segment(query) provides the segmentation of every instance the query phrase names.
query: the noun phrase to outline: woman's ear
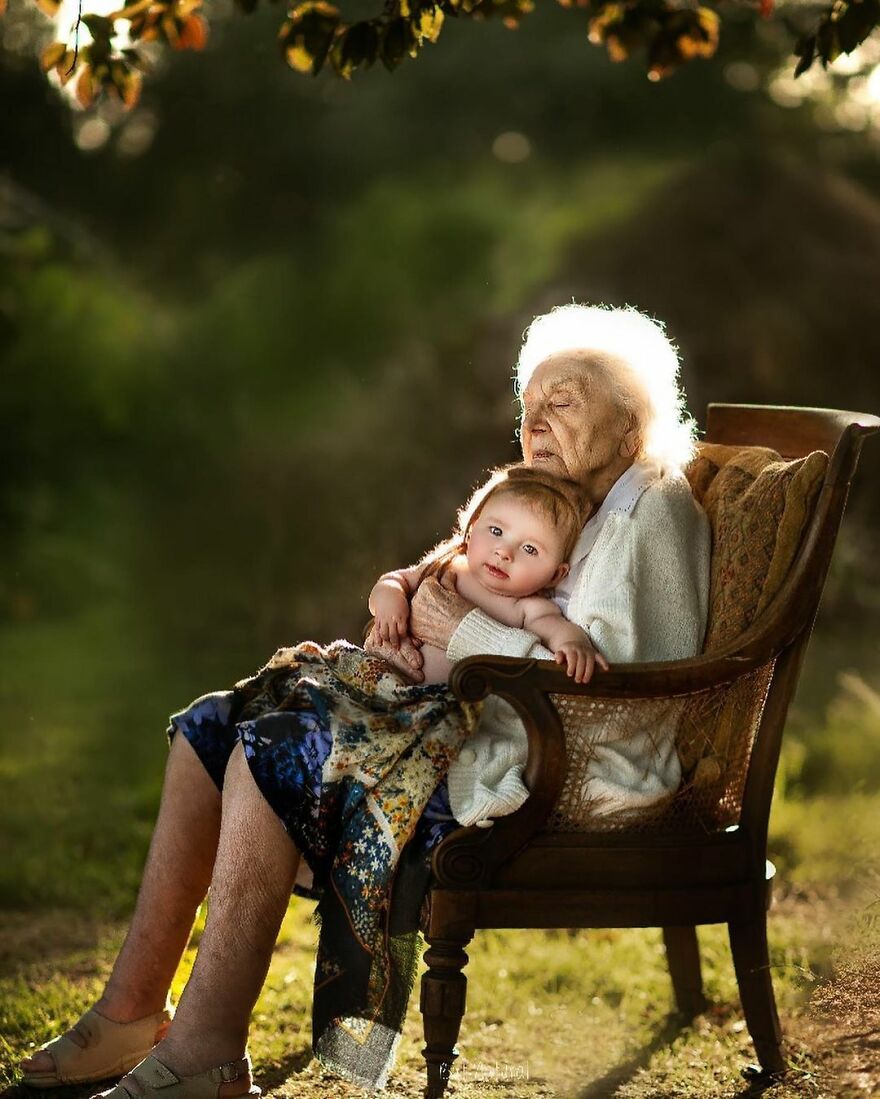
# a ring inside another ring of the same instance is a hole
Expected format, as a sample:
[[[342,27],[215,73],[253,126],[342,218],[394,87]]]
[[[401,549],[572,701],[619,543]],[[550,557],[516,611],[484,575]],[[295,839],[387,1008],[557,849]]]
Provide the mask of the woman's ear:
[[[634,457],[638,452],[641,446],[640,430],[635,427],[625,433],[619,447],[619,455],[623,457]]]
[[[555,573],[548,586],[553,588],[557,585],[569,574],[570,568],[569,564],[563,561],[557,568]]]

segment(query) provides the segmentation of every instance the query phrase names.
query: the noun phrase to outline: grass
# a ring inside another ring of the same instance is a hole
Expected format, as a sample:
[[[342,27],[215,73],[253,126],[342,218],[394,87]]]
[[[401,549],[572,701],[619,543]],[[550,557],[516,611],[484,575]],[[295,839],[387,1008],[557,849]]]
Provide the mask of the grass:
[[[77,618],[19,623],[0,632],[0,702],[5,718],[0,736],[0,831],[6,841],[0,868],[0,908],[62,907],[119,916],[128,911],[136,893],[158,803],[167,744],[164,732],[169,714],[211,685],[239,678],[248,658],[233,651],[195,653],[180,661],[171,651],[157,654],[139,628],[135,610],[125,602],[107,603]]]
[[[739,1010],[730,956],[723,927],[706,927],[699,930],[709,1010],[687,1027],[674,1016],[659,931],[480,931],[470,947],[468,1003],[449,1094],[484,1099],[498,1096],[645,1099],[650,1096],[737,1097],[750,1093],[739,1071],[755,1057]],[[770,922],[773,975],[793,1068],[787,1080],[769,1089],[774,1098],[866,1093],[835,1090],[848,1074],[840,1036],[864,1029],[869,1009],[877,1026],[880,995],[875,981],[877,932],[864,897],[845,897],[833,886],[788,888],[774,908]],[[2,1022],[0,1085],[13,1085],[15,1060],[73,1021],[96,997],[124,933],[124,923],[64,911],[14,914],[6,920],[0,967]],[[251,1047],[260,1086],[277,1096],[356,1096],[363,1093],[324,1072],[310,1057],[310,996],[317,928],[310,921],[311,903],[294,898],[280,933],[267,982],[253,1016]],[[420,1096],[423,1079],[421,1020],[413,997],[389,1096]],[[174,982],[173,997],[179,994],[193,961],[201,920]],[[872,1069],[862,1056],[861,1073],[880,1083],[875,1043]]]
[[[0,832],[7,841],[0,876],[0,1086],[31,1096],[16,1086],[16,1060],[71,1024],[99,993],[125,932],[158,799],[167,715],[201,689],[231,681],[259,659],[214,647],[180,662],[140,637],[130,608],[104,606],[77,622],[33,623],[0,634],[4,722],[0,775]],[[708,927],[699,930],[709,1009],[688,1027],[674,1016],[659,930],[480,931],[469,949],[467,1009],[448,1094],[476,1099],[715,1097],[743,1097],[754,1092],[739,1073],[755,1056],[743,1023],[724,928]],[[818,741],[831,757],[838,735],[846,747],[875,735],[872,695],[839,675],[873,676],[863,661],[853,670],[853,654],[874,653],[873,641],[837,651],[837,640],[817,636],[804,676],[806,685],[771,820],[770,852],[778,866],[780,887],[769,923],[774,981],[793,1068],[789,1076],[766,1091],[773,1098],[867,1095],[880,1089],[880,861],[880,792],[846,771],[843,752],[828,791],[804,787],[804,762]],[[251,1046],[259,1084],[273,1096],[356,1096],[364,1093],[322,1071],[310,1056],[310,1001],[317,927],[311,922],[312,903],[296,898],[291,902],[253,1020]],[[420,1096],[424,1077],[421,1023],[414,994],[388,1096]],[[202,913],[171,993],[176,1000],[185,983],[200,935]],[[78,1099],[94,1090],[86,1087],[64,1093]]]

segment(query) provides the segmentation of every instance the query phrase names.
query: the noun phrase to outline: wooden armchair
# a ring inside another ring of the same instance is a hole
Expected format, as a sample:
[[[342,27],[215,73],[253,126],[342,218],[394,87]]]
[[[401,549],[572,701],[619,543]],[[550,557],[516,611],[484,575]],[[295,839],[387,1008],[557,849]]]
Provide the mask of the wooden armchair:
[[[450,683],[460,698],[476,702],[492,692],[507,699],[521,715],[528,734],[529,753],[524,778],[531,795],[517,812],[497,819],[491,828],[462,827],[445,838],[433,852],[432,881],[422,912],[428,970],[422,977],[421,996],[428,1081],[425,1099],[439,1099],[448,1081],[465,1006],[467,944],[477,928],[549,928],[662,927],[676,1005],[690,1019],[705,1007],[695,925],[726,922],[746,1022],[763,1071],[776,1074],[786,1069],[769,965],[766,922],[775,868],[766,858],[768,819],[784,723],[814,621],[846,499],[864,437],[880,430],[878,417],[836,410],[716,404],[709,406],[707,437],[700,450],[767,446],[788,460],[824,450],[829,457],[805,513],[802,530],[775,594],[739,636],[693,659],[666,663],[618,665],[577,686],[552,662],[494,657],[469,658],[456,665]],[[578,778],[589,754],[590,729],[635,722],[641,727],[673,721],[679,753],[692,752],[680,790],[663,804],[638,816],[595,816],[579,792]],[[713,558],[718,552],[719,529],[713,529]]]

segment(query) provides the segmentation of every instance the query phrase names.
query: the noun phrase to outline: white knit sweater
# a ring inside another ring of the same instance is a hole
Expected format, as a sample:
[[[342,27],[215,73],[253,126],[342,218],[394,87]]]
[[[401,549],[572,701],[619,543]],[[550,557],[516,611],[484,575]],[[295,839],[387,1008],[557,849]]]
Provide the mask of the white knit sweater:
[[[613,487],[596,515],[588,521],[573,555],[569,590],[556,593],[567,617],[588,631],[595,645],[611,663],[674,660],[696,655],[701,650],[707,619],[709,582],[710,532],[707,517],[694,499],[687,481],[680,473],[662,475],[658,467],[642,461],[631,466]],[[527,755],[527,737],[521,721],[506,701],[491,695],[484,705],[477,731],[448,770],[448,789],[453,816],[461,823],[490,825],[488,818],[514,812],[530,793],[521,778]],[[587,794],[602,797],[601,813],[649,805],[678,788],[680,766],[671,735],[658,738],[656,726],[621,740],[610,739],[599,745],[587,768]],[[553,656],[530,632],[501,625],[477,608],[465,615],[448,644],[447,655],[452,663],[470,656],[489,654],[549,659]]]

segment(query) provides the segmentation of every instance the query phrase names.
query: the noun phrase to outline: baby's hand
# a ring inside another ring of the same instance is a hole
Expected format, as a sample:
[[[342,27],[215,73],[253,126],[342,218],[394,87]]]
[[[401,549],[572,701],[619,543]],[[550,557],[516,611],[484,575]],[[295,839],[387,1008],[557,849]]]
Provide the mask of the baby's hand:
[[[397,583],[381,579],[374,587],[370,595],[369,604],[375,618],[374,631],[380,641],[390,645],[395,649],[399,649],[402,639],[408,635],[409,627],[409,601]]]
[[[380,640],[389,644],[395,649],[399,649],[403,640],[408,637],[409,617],[409,605],[404,598],[402,605],[395,610],[385,611],[378,609],[375,618],[375,627]]]
[[[394,649],[380,639],[373,628],[364,641],[364,648],[366,652],[383,658],[394,667],[405,677],[416,683],[421,683],[424,679],[424,674],[422,670],[423,658],[418,648],[419,642],[409,637],[402,638],[399,648]]]
[[[596,664],[608,671],[608,664],[604,657],[585,639],[568,641],[557,646],[554,656],[557,663],[566,665],[566,674],[578,683],[587,683],[591,678]]]

